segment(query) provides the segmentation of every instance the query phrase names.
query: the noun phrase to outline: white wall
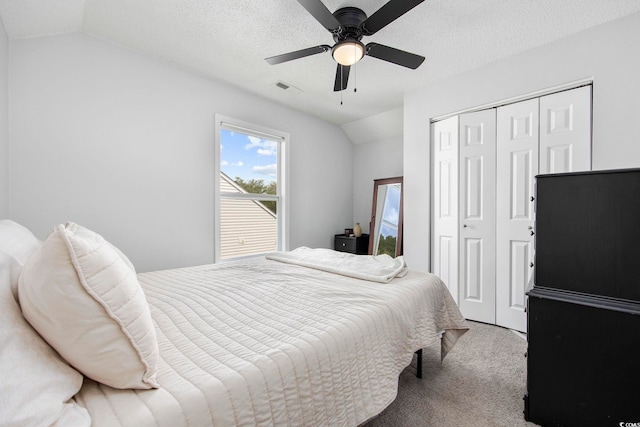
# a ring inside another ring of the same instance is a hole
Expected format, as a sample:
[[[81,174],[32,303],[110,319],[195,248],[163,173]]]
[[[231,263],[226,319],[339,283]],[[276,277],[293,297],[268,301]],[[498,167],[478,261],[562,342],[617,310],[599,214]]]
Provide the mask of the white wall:
[[[353,146],[340,128],[235,88],[203,77],[186,70],[80,33],[10,42],[10,94],[12,189],[13,218],[30,228],[38,237],[44,238],[57,222],[73,221],[94,229],[125,252],[140,271],[144,271],[207,263],[213,261],[213,190],[214,114],[218,113],[263,126],[287,132],[291,135],[290,248],[301,246],[331,247],[334,235],[353,219]]]
[[[8,115],[8,38],[5,29],[0,19],[0,219],[10,217],[10,188],[9,157],[10,153],[9,146]]]
[[[634,14],[544,46],[488,65],[444,81],[435,83],[405,97],[404,110],[404,168],[405,182],[404,251],[408,265],[425,271],[429,269],[431,171],[430,166],[430,118],[514,97],[588,77],[593,77],[593,169],[640,167],[640,127],[636,124],[640,115],[640,58],[638,47],[640,36],[640,14]]]
[[[353,225],[357,222],[361,224],[364,233],[369,233],[370,220],[372,212],[373,190],[373,180],[377,179],[394,177],[403,175],[403,146],[402,137],[394,137],[371,142],[355,145],[354,156],[354,177],[353,190],[354,212]]]

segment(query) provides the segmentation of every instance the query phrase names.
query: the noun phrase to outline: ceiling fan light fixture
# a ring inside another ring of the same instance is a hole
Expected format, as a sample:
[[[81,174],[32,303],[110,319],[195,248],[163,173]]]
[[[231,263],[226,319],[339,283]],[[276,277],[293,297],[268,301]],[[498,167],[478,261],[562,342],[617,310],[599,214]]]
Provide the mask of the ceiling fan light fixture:
[[[356,63],[364,56],[365,50],[364,44],[354,39],[347,39],[337,43],[332,49],[332,55],[335,61],[344,66],[350,66]]]

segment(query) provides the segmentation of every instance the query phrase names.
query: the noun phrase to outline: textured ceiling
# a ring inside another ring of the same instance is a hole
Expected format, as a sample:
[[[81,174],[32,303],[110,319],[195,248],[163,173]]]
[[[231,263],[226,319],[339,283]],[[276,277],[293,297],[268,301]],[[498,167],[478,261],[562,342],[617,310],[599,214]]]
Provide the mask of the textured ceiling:
[[[0,14],[10,40],[76,31],[81,31],[192,69],[218,80],[224,81],[340,125],[356,122],[402,106],[403,94],[425,85],[626,15],[640,11],[640,0],[428,0],[364,41],[380,43],[425,56],[426,60],[418,70],[411,70],[367,56],[352,69],[348,89],[341,94],[332,91],[336,65],[329,52],[277,65],[268,65],[263,58],[322,44],[334,44],[331,35],[295,0],[0,0]],[[359,7],[369,15],[385,4],[387,0],[323,0],[330,12],[345,6]],[[293,87],[285,91],[274,85],[280,80]],[[357,92],[352,91],[357,81]]]

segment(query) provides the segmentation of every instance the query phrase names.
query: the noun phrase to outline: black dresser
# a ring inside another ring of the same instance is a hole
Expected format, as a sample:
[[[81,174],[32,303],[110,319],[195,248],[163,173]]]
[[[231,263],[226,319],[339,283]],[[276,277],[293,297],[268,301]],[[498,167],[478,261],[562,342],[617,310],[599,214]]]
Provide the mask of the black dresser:
[[[535,273],[534,286],[528,293],[528,310],[527,393],[525,397],[525,419],[543,426],[605,426],[640,425],[640,169],[616,170],[543,175],[536,177]]]

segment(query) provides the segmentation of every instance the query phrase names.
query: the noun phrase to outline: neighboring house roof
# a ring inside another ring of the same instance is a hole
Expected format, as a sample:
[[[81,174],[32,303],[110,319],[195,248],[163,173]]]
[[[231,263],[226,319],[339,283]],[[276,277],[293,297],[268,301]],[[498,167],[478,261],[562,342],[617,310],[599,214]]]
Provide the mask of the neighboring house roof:
[[[220,199],[220,218],[221,234],[220,238],[221,250],[221,255],[223,259],[246,255],[271,252],[277,250],[277,215],[259,201],[239,199]],[[222,193],[248,193],[221,171],[220,178],[220,189]]]

